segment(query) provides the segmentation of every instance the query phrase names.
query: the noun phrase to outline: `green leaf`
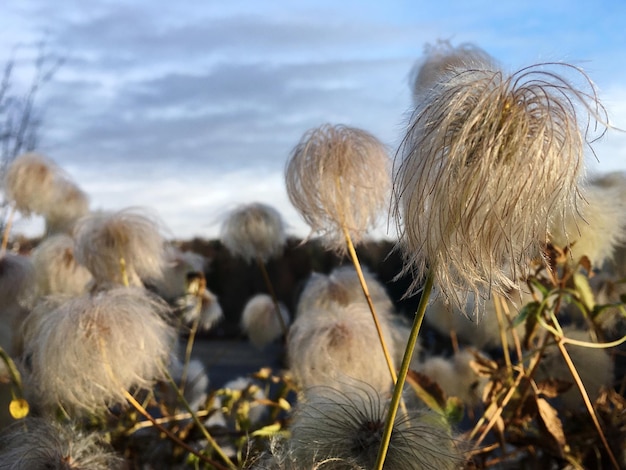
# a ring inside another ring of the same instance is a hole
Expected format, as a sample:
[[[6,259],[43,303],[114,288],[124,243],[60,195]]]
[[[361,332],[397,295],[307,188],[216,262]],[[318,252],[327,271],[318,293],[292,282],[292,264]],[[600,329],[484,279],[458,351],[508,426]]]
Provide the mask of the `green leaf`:
[[[528,317],[535,317],[538,315],[541,304],[537,301],[533,301],[523,306],[518,315],[513,322],[513,328],[518,326],[525,322]]]

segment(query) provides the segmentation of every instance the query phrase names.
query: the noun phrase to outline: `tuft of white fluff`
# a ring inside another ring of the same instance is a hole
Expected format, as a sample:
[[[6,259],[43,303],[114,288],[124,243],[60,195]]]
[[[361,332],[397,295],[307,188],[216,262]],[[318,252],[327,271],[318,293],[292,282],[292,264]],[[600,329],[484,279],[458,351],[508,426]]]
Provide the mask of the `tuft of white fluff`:
[[[287,351],[290,368],[297,382],[304,389],[317,385],[331,385],[338,380],[355,379],[369,384],[382,394],[388,393],[392,384],[387,363],[382,348],[378,347],[380,341],[367,304],[363,302],[344,305],[331,304],[327,309],[312,310],[296,318],[289,331],[287,345]],[[396,352],[390,324],[383,316],[380,321],[383,334],[391,356],[395,358]]]
[[[332,305],[346,306],[352,303],[367,303],[354,266],[342,266],[334,269],[329,275],[318,273],[312,273],[305,286],[300,296],[296,312],[296,318],[310,310],[331,308]],[[389,316],[393,313],[394,305],[385,288],[367,268],[363,268],[363,275],[376,311],[381,316]]]
[[[182,391],[184,397],[191,409],[197,412],[206,404],[208,395],[209,377],[201,361],[193,358],[186,366],[177,356],[173,355],[169,365],[169,371],[170,375],[174,381]],[[171,384],[169,382],[161,384],[165,403],[173,410],[187,411],[180,402],[176,393],[172,388]]]
[[[69,231],[76,220],[88,212],[89,200],[85,193],[51,160],[41,155],[34,153],[25,153],[15,158],[9,167],[5,179],[6,196],[15,203],[15,208],[27,216],[33,213],[43,215],[46,221],[46,232],[50,234]]]
[[[164,240],[159,229],[159,223],[145,212],[136,208],[129,208],[120,211],[93,213],[80,219],[75,227],[74,234],[76,242],[75,253],[76,260],[87,268],[93,276],[96,286],[111,284],[124,285],[123,270],[131,286],[142,286],[143,278],[157,278],[161,276],[164,264],[165,250]],[[126,269],[122,270],[122,259]]]
[[[488,56],[462,65],[442,75],[418,103],[410,118],[396,162],[394,184],[395,214],[406,271],[414,274],[413,292],[418,289],[426,273],[432,271],[436,285],[445,298],[463,306],[469,293],[474,294],[476,306],[493,291],[503,294],[519,285],[518,274],[527,272],[530,260],[538,256],[548,238],[549,221],[558,214],[572,212],[577,199],[579,178],[583,167],[583,145],[590,137],[580,129],[593,127],[589,121],[604,114],[592,82],[579,68],[566,64],[542,64],[524,68],[512,74],[503,72]]]
[[[129,288],[123,287],[61,301],[54,298],[37,306],[24,322],[24,356],[29,358],[32,370],[30,379],[34,385],[38,402],[46,409],[54,409],[59,405],[71,412],[81,413],[85,412],[96,413],[104,411],[108,406],[126,401],[123,390],[150,387],[156,379],[162,378],[175,338],[175,332],[165,319],[168,312],[168,306],[142,288]]]
[[[342,387],[338,389],[327,387],[317,387],[308,391],[304,400],[299,403],[290,426],[291,438],[289,444],[290,459],[299,462],[317,462],[333,459],[337,463],[319,467],[345,470],[358,468],[369,469],[374,468],[387,415],[388,403],[375,389],[363,384],[356,387]],[[396,470],[423,468],[452,469],[459,468],[463,461],[456,443],[442,417],[424,410],[408,409],[406,413],[399,413],[395,421],[388,452],[385,462],[385,468]]]
[[[63,426],[53,421],[49,421],[39,418],[27,417],[4,428],[0,434],[0,469],[5,470],[76,470],[80,469],[97,470],[121,470],[125,468],[124,461],[120,456],[116,455],[102,437],[94,433],[86,433],[76,430],[69,425]]]
[[[83,266],[77,263],[74,254],[74,240],[71,236],[64,234],[57,234],[46,238],[36,247],[31,256],[35,271],[36,286],[37,296],[60,295],[76,296],[85,293],[88,285],[92,279],[91,273]]]
[[[241,327],[255,347],[262,350],[269,344],[281,337],[283,333],[282,326],[277,317],[276,307],[271,296],[264,294],[257,294],[248,300],[241,315]],[[284,304],[279,303],[279,313],[283,319],[285,327],[290,324],[290,316],[288,311]]]
[[[438,356],[428,358],[423,362],[417,370],[438,383],[447,396],[451,396],[459,398],[466,406],[475,407],[481,402],[482,395],[487,379],[478,375],[471,366],[471,362],[475,360],[474,354],[470,351],[466,349],[456,352],[452,358],[436,357]]]
[[[272,207],[261,203],[251,203],[237,208],[230,213],[223,223],[220,237],[222,242],[230,252],[248,261],[259,259],[265,262],[271,258],[281,254],[286,242],[285,224],[279,212]]]
[[[556,245],[562,247],[570,244],[571,262],[578,262],[583,255],[587,256],[594,267],[599,268],[606,262],[611,260],[617,247],[626,243],[626,176],[622,173],[614,173],[605,177],[600,174],[581,187],[582,199],[579,203],[576,212],[566,213],[564,217],[557,217],[551,222],[550,239]]]
[[[342,254],[347,252],[346,231],[355,245],[363,239],[370,228],[374,227],[382,210],[386,207],[391,186],[390,161],[385,146],[373,135],[363,130],[343,125],[325,124],[306,132],[292,151],[285,170],[286,189],[291,202],[311,228],[311,233],[320,233],[323,245]]]

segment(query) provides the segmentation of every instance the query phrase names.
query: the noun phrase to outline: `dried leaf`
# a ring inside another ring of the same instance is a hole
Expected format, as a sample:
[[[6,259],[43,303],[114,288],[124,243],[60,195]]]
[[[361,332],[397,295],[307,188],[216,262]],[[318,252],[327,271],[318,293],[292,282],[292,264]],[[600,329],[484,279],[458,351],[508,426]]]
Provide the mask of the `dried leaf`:
[[[446,402],[446,397],[445,393],[437,383],[427,376],[413,370],[409,370],[407,376],[406,381],[411,386],[418,397],[428,406],[433,409],[441,411],[445,410]]]
[[[568,381],[554,378],[550,378],[543,381],[537,383],[538,393],[542,395],[546,398],[554,398],[570,389],[573,385],[572,381]]]
[[[567,445],[562,423],[558,415],[558,413],[550,404],[546,399],[541,398],[537,398],[536,402],[540,420],[543,424],[546,430],[555,440],[558,444],[561,450]]]

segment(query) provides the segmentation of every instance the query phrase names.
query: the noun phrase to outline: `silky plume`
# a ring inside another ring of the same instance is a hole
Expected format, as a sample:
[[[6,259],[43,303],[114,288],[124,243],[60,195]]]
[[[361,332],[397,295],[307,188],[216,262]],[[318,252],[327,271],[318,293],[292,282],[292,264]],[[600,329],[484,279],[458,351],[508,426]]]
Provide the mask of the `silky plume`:
[[[169,308],[165,303],[142,288],[117,287],[97,293],[68,299],[50,298],[36,307],[23,323],[24,357],[30,366],[29,382],[33,384],[37,403],[45,410],[53,411],[59,406],[73,414],[104,412],[108,406],[125,402],[125,390],[151,387],[156,379],[162,379],[175,341],[175,331],[165,318],[169,315]]]
[[[248,300],[241,315],[241,328],[256,348],[262,350],[268,345],[282,336],[283,332],[281,324],[277,317],[276,308],[271,296],[264,294],[257,294]],[[279,303],[280,311],[278,314],[283,318],[283,324],[288,326],[290,322],[290,316],[288,311],[284,304]]]
[[[363,293],[361,285],[355,269],[351,266],[342,266],[335,269],[328,274],[314,273],[309,277],[299,298],[296,313],[297,318],[304,312],[314,309],[325,309],[335,305],[346,306],[352,303],[361,303],[367,305]],[[370,297],[378,314],[383,317],[391,315],[394,310],[394,306],[383,284],[366,267],[362,271],[369,290]]]
[[[600,268],[607,262],[611,261],[618,246],[623,246],[626,241],[626,176],[622,173],[614,173],[610,175],[596,175],[581,185],[581,191],[582,197],[575,212],[564,214],[565,218],[556,216],[552,221],[550,228],[550,239],[553,244],[563,248],[569,245],[569,253],[572,263],[577,263],[583,256],[587,256],[594,268]]]
[[[143,286],[142,278],[156,278],[162,275],[165,259],[165,243],[160,231],[160,223],[144,211],[136,208],[129,208],[120,211],[93,213],[80,219],[75,228],[74,233],[76,244],[74,253],[77,261],[90,271],[94,279],[95,288],[108,285],[120,285]]]
[[[593,84],[579,68],[565,64],[546,64],[528,67],[510,75],[503,72],[488,58],[443,73],[413,111],[396,163],[394,184],[395,210],[401,248],[405,258],[405,271],[414,272],[415,280],[411,290],[416,290],[428,270],[432,270],[436,283],[445,297],[463,306],[470,292],[478,299],[488,297],[492,290],[503,295],[517,286],[519,277],[525,273],[529,260],[538,256],[548,239],[549,221],[559,214],[567,214],[574,210],[583,163],[583,146],[591,120],[604,114]],[[576,75],[583,85],[576,87],[552,69]]]
[[[382,394],[388,393],[392,384],[385,357],[381,348],[372,347],[380,342],[368,307],[365,303],[353,303],[345,306],[333,305],[326,309],[311,310],[295,319],[288,336],[287,350],[290,369],[302,389],[317,385],[331,385],[338,380],[350,378],[368,383]],[[394,338],[388,322],[381,320],[381,328],[392,357],[396,355]]]
[[[34,153],[26,153],[15,158],[9,167],[5,179],[5,186],[8,199],[14,202],[16,209],[26,216],[36,213],[43,216],[46,221],[46,233],[50,234],[70,231],[77,219],[85,215],[89,209],[89,198],[56,163],[44,156]]]
[[[390,162],[386,149],[382,143],[367,131],[348,126],[326,124],[306,132],[292,152],[285,171],[286,186],[289,199],[310,227],[312,233],[319,233],[323,244],[328,248],[341,253],[347,253],[345,229],[355,245],[361,241],[369,230],[375,226],[381,213],[387,205],[391,187]]]
[[[86,433],[76,430],[70,425],[63,425],[40,418],[27,417],[8,426],[0,432],[0,469],[7,470],[120,470],[126,468],[122,458],[114,453],[102,437],[94,433]]]
[[[289,444],[290,458],[295,461],[307,462],[312,461],[318,462],[329,461],[328,465],[319,467],[345,470],[374,468],[387,413],[388,402],[374,389],[364,384],[356,386],[316,387],[308,391],[305,398],[297,407],[290,426],[291,438]],[[395,420],[389,450],[384,468],[396,470],[433,468],[442,469],[457,469],[463,462],[458,443],[453,437],[444,418],[425,410],[409,409]]]
[[[66,234],[58,234],[45,238],[33,251],[31,257],[35,272],[35,280],[37,297],[52,295],[62,295],[77,296],[86,292],[88,285],[93,278],[90,272],[76,261],[74,254],[75,243],[73,238]]]

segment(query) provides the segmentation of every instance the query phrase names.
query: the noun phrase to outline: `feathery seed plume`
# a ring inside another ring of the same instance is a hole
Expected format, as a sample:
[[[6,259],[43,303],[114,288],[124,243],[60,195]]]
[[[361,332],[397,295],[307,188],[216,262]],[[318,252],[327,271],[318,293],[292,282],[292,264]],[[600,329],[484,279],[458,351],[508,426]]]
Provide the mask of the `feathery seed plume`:
[[[142,288],[117,287],[91,295],[86,295],[62,301],[53,298],[38,305],[24,322],[24,357],[29,358],[32,369],[31,377],[38,400],[44,409],[54,409],[59,405],[70,411],[95,413],[103,410],[110,405],[125,402],[124,389],[128,390],[134,387],[150,387],[154,380],[161,378],[174,344],[175,331],[167,322],[168,307],[165,303]]]
[[[286,169],[286,185],[289,199],[311,228],[312,233],[321,233],[324,246],[344,254],[347,250],[344,228],[348,231],[353,243],[358,245],[368,230],[374,226],[381,211],[386,207],[391,183],[388,153],[382,143],[366,131],[347,126],[326,124],[317,128],[309,130],[293,150]]]
[[[74,231],[76,243],[75,254],[76,260],[87,268],[93,276],[96,287],[108,284],[143,286],[142,279],[161,277],[164,264],[165,248],[164,240],[159,231],[159,224],[156,219],[148,216],[145,212],[135,208],[112,212],[93,213],[79,220]]]
[[[373,389],[364,384],[358,386],[342,387],[338,389],[327,387],[317,387],[308,391],[305,399],[297,408],[290,428],[291,434],[290,449],[293,460],[306,462],[312,460],[319,462],[328,459],[337,459],[337,464],[319,467],[346,470],[357,468],[369,469],[374,468],[387,412],[387,402]],[[442,417],[423,410],[408,409],[406,414],[399,416],[395,421],[385,468],[396,470],[429,468],[446,469],[458,468],[463,461],[455,441],[442,421]]]
[[[477,297],[489,295],[492,289],[503,294],[516,286],[518,272],[524,272],[530,259],[538,255],[547,239],[549,221],[557,214],[573,211],[582,164],[583,136],[580,128],[603,111],[597,100],[593,84],[581,70],[566,64],[547,64],[529,67],[509,75],[498,69],[490,58],[477,59],[443,74],[418,104],[412,116],[402,145],[394,183],[395,210],[405,261],[405,270],[416,273],[415,288],[428,269],[434,270],[435,280],[446,297],[462,305],[469,291]],[[550,70],[550,66],[560,71],[573,73],[583,80],[587,89],[578,89],[565,78]],[[580,122],[583,113],[588,122]]]
[[[256,259],[266,262],[271,258],[281,254],[286,242],[285,224],[280,213],[270,206],[260,203],[251,203],[240,207],[232,211],[223,223],[220,237],[222,242],[232,254],[242,257],[249,262]]]
[[[275,305],[270,295],[263,294],[257,294],[248,300],[241,315],[241,328],[247,335],[254,346],[258,349],[262,349],[272,342],[281,337],[283,332],[281,324],[278,320],[275,310]],[[279,303],[280,309],[279,313],[282,317],[285,325],[290,325],[289,312],[283,304]]]

